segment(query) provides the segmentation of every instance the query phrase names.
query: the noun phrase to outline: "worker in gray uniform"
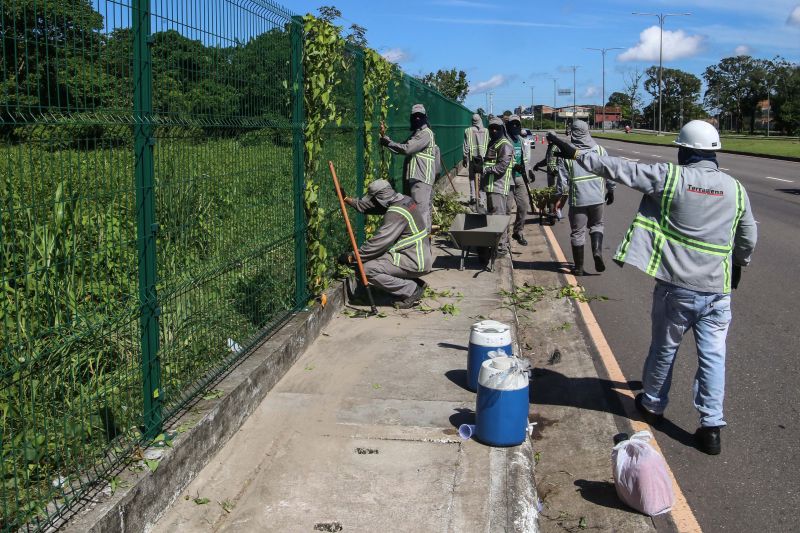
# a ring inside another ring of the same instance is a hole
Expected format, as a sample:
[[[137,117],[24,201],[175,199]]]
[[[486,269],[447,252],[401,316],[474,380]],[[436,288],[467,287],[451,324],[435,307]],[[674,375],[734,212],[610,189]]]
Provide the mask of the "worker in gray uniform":
[[[380,130],[380,144],[387,147],[392,153],[404,155],[404,186],[418,206],[428,231],[431,229],[431,207],[435,177],[439,163],[437,156],[438,152],[433,131],[429,126],[426,111],[422,104],[414,104],[411,109],[410,122],[411,136],[403,143],[397,143],[387,136],[385,124],[381,123]]]
[[[731,290],[738,287],[743,267],[749,265],[757,238],[756,225],[745,189],[736,179],[720,171],[714,151],[722,149],[718,131],[706,121],[692,120],[682,128],[675,142],[679,146],[678,163],[641,164],[576,148],[550,135],[551,141],[557,143],[562,153],[594,173],[644,193],[636,216],[614,256],[618,264],[630,264],[656,278],[652,309],[652,339],[643,372],[643,392],[636,397],[636,406],[647,422],[654,425],[660,422],[667,405],[675,357],[684,333],[691,328],[694,333],[699,361],[694,383],[694,404],[700,415],[700,427],[695,434],[697,448],[706,453],[715,455],[721,452],[720,428],[726,425],[723,415],[725,376],[726,339],[731,317]]]
[[[531,209],[527,181],[531,182],[535,180],[530,159],[530,144],[523,141],[521,121],[519,115],[510,115],[506,126],[509,139],[513,145],[514,155],[512,170],[512,181],[508,198],[508,214],[515,203],[516,205],[516,213],[514,221],[512,237],[522,246],[526,246],[528,243],[523,234],[526,218]]]
[[[513,146],[506,133],[503,121],[498,117],[492,117],[489,122],[489,143],[484,163],[481,187],[487,198],[487,213],[495,215],[507,215],[507,197],[509,193],[512,176],[514,152]],[[497,254],[501,256],[506,255],[509,248],[507,227],[499,241]]]
[[[387,180],[380,179],[371,183],[365,196],[359,199],[345,196],[345,202],[359,212],[367,214],[384,214],[383,222],[373,236],[361,245],[359,252],[368,282],[397,298],[396,308],[409,308],[419,302],[427,285],[418,278],[430,272],[432,264],[430,241],[420,209],[411,197],[396,192]],[[338,261],[342,264],[353,264],[355,260],[352,252],[341,254]]]
[[[468,170],[468,174],[470,186],[470,205],[474,205],[480,203],[480,185],[478,181],[482,172],[482,167],[488,144],[488,133],[482,122],[482,118],[478,113],[472,115],[472,126],[464,130],[463,153],[463,164]]]
[[[582,166],[580,162],[567,159],[559,159],[559,179],[556,184],[556,194],[560,196],[569,195],[569,211],[568,215],[571,229],[571,243],[574,267],[573,274],[577,276],[584,276],[584,253],[585,237],[587,226],[590,234],[592,251],[596,272],[603,272],[605,268],[602,252],[604,224],[603,219],[604,204],[611,205],[614,200],[615,183],[599,176]],[[575,147],[584,152],[590,151],[602,155],[606,155],[606,151],[594,141],[589,133],[588,123],[581,120],[574,120],[570,127],[571,142]]]

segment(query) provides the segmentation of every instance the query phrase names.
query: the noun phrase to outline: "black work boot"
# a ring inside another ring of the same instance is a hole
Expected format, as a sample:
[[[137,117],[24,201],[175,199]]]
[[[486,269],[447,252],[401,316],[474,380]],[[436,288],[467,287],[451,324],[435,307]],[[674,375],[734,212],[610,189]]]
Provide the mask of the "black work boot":
[[[528,242],[521,233],[516,233],[516,232],[512,234],[512,236],[520,245],[525,246],[529,243]]]
[[[602,272],[605,270],[605,266],[602,255],[603,233],[596,232],[590,235],[591,239],[591,243],[593,258],[594,258],[595,266],[597,272]]]
[[[584,274],[583,263],[584,265],[584,245],[576,246],[572,245],[572,250],[574,265],[572,273],[576,276],[583,276]]]
[[[695,439],[697,448],[701,451],[709,455],[718,455],[721,451],[721,438],[720,431],[721,427],[699,427],[695,433]]]
[[[424,295],[425,290],[428,286],[425,282],[421,282],[417,280],[413,280],[417,283],[417,287],[412,294],[408,297],[395,302],[393,306],[397,309],[410,309],[419,303]]]

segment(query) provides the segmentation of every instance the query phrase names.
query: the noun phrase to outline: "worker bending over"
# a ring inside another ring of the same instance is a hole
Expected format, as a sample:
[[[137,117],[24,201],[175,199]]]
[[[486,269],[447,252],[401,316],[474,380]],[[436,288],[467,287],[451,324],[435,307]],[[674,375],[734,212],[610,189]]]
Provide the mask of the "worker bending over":
[[[378,287],[397,298],[395,307],[404,309],[412,307],[422,298],[426,285],[423,281],[416,279],[431,271],[432,259],[430,240],[418,205],[410,197],[396,192],[388,181],[381,179],[369,184],[367,193],[362,199],[345,197],[345,202],[363,214],[384,214],[383,222],[373,236],[361,245],[359,252],[367,279],[370,284]],[[351,251],[338,257],[341,264],[353,264],[355,260]]]
[[[557,144],[562,153],[593,173],[644,193],[636,216],[613,258],[618,264],[628,263],[656,278],[652,307],[652,339],[643,372],[643,393],[636,396],[636,405],[647,422],[653,425],[660,423],[667,405],[676,353],[686,330],[693,329],[699,359],[694,384],[694,404],[700,415],[700,427],[695,434],[697,447],[705,453],[715,455],[721,452],[720,428],[726,425],[723,415],[725,378],[726,338],[731,318],[731,290],[738,287],[742,267],[748,265],[757,240],[757,230],[745,189],[736,179],[719,170],[715,151],[722,149],[718,131],[706,121],[692,120],[682,128],[675,142],[679,146],[677,163],[640,164],[579,149],[548,133],[548,140]]]

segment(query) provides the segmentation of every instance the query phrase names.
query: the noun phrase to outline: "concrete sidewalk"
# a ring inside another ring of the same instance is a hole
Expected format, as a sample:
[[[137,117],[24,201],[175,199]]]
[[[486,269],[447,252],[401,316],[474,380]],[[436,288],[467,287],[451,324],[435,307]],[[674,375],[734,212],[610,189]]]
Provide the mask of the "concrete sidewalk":
[[[152,531],[417,531],[422,532],[535,531],[537,503],[533,478],[533,455],[529,439],[523,446],[505,449],[487,447],[473,440],[461,441],[456,428],[462,423],[474,423],[475,395],[465,389],[467,346],[471,324],[486,317],[514,324],[514,312],[505,306],[500,290],[511,290],[510,259],[499,260],[493,272],[483,272],[473,259],[463,272],[458,271],[458,251],[441,242],[436,245],[435,271],[424,278],[434,291],[451,291],[451,295],[425,301],[432,311],[383,309],[386,317],[352,318],[340,314],[270,393],[224,448],[199,474],[154,527]],[[447,303],[453,304],[455,315],[436,309]],[[466,177],[458,176],[455,186],[466,189]]]

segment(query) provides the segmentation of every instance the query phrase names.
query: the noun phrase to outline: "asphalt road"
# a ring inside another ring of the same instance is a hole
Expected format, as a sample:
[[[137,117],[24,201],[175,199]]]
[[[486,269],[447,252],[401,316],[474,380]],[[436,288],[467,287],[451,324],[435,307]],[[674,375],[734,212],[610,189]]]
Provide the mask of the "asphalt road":
[[[720,167],[741,181],[748,193],[759,230],[759,239],[751,266],[744,271],[740,288],[733,293],[733,321],[728,338],[725,416],[729,426],[723,430],[723,454],[712,458],[692,448],[691,443],[699,419],[693,406],[691,386],[698,363],[692,334],[687,335],[677,356],[667,420],[656,436],[672,469],[704,531],[798,531],[796,511],[800,505],[800,401],[800,339],[797,322],[800,317],[800,163],[727,154],[719,154]],[[607,296],[610,300],[590,304],[628,381],[641,379],[642,366],[649,346],[652,279],[633,267],[618,268],[610,259],[634,215],[642,194],[618,185],[615,203],[605,211],[605,255],[608,268],[603,275],[589,275],[582,280],[589,293]],[[677,148],[599,140],[611,155],[625,157],[645,163],[676,161]],[[567,218],[553,228],[565,255],[571,259]],[[594,272],[587,238],[586,260],[590,274]],[[545,175],[537,174],[539,187]],[[543,156],[545,151],[537,149],[536,156]]]

